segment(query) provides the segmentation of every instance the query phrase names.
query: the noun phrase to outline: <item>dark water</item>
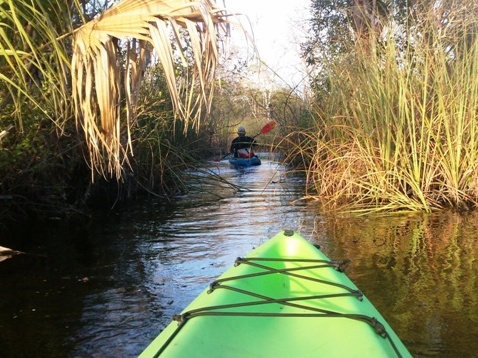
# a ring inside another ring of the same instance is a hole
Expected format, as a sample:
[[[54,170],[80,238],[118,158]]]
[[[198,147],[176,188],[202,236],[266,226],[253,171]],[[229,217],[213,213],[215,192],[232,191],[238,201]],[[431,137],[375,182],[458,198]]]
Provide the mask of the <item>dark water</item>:
[[[317,208],[295,202],[301,195],[302,180],[285,174],[284,168],[265,159],[262,166],[240,171],[231,169],[225,161],[212,166],[212,171],[232,183],[233,187],[211,180],[211,173],[190,173],[197,183],[195,190],[172,204],[140,203],[101,226],[67,233],[52,226],[21,237],[0,238],[0,245],[18,243],[20,249],[45,256],[21,256],[0,264],[0,357],[136,357],[170,320],[171,315],[179,312],[216,277],[232,264],[235,258],[245,254],[284,228],[293,228],[309,239],[320,244],[330,258],[348,258],[353,261],[346,272],[382,313],[415,357],[478,357],[478,280],[478,218],[476,214],[461,216],[449,213],[432,216],[425,215],[364,218],[336,217],[323,214]]]

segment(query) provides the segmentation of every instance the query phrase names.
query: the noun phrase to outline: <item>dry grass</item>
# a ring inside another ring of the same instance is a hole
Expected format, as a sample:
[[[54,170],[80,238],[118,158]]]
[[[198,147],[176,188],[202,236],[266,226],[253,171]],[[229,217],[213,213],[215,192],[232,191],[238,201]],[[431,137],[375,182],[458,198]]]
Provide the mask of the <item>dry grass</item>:
[[[474,208],[478,202],[476,160],[478,153],[477,133],[478,91],[478,42],[473,30],[478,25],[478,21],[469,18],[461,7],[449,15],[453,22],[436,25],[436,14],[432,13],[410,32],[409,47],[403,49],[393,35],[383,41],[383,48],[372,51],[356,51],[353,56],[347,54],[339,61],[329,64],[330,91],[317,112],[314,134],[308,133],[307,147],[300,146],[295,154],[307,157],[308,198],[319,200],[326,208],[359,212],[380,211],[428,211],[450,207],[465,211]]]

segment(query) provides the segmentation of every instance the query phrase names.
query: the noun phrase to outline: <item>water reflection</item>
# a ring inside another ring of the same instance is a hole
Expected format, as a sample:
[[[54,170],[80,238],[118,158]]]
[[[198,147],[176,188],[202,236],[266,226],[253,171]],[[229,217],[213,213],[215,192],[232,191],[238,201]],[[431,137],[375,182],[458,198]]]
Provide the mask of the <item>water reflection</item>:
[[[322,246],[323,251],[331,258],[347,258],[352,261],[346,272],[383,314],[415,357],[473,357],[478,350],[477,248],[478,214],[462,216],[451,213],[381,217],[341,217],[325,215],[313,207],[293,202],[301,196],[301,179],[287,175],[285,169],[264,158],[263,165],[242,171],[230,168],[227,162],[211,163],[211,172],[190,172],[195,189],[170,205],[155,202],[140,203],[96,230],[74,234],[51,230],[47,238],[45,232],[32,232],[32,247],[17,247],[26,251],[46,253],[48,257],[7,270],[8,266],[0,265],[0,342],[4,356],[87,357],[136,357],[169,321],[172,316],[180,311],[215,278],[231,265],[236,257],[245,254],[284,228],[293,228]],[[218,174],[234,185],[209,179]]]
[[[381,218],[370,220],[348,218],[346,225],[343,219],[331,226],[329,220],[323,228],[323,234],[334,238],[336,243],[335,250],[341,255],[353,258],[353,265],[349,274],[375,304],[379,310],[386,313],[387,320],[398,332],[414,356],[465,357],[475,357],[478,347],[475,342],[478,332],[476,325],[478,319],[477,286],[477,275],[476,214],[465,217],[452,213],[442,213],[429,216],[421,215]]]
[[[233,263],[237,256],[243,255],[285,227],[302,228],[304,235],[311,236],[316,213],[301,205],[293,205],[292,201],[300,198],[302,185],[293,178],[288,178],[283,167],[274,162],[265,159],[262,166],[239,171],[229,167],[228,162],[212,163],[211,173],[191,172],[191,180],[196,186],[193,191],[180,198],[167,209],[168,215],[164,216],[164,206],[147,203],[123,215],[117,230],[120,237],[117,245],[132,244],[121,250],[121,255],[114,264],[118,276],[113,276],[122,282],[110,282],[110,290],[105,287],[97,293],[86,298],[81,328],[73,339],[78,342],[72,356],[82,357],[93,352],[99,356],[136,356],[169,322],[172,316],[180,311],[214,279]],[[215,175],[219,175],[233,186],[210,178]],[[124,282],[130,271],[131,282]]]

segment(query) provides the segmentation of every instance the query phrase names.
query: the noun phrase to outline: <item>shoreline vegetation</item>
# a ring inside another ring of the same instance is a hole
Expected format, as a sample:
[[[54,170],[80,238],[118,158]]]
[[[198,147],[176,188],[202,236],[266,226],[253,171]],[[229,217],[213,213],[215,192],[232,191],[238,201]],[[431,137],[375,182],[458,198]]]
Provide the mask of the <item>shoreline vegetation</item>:
[[[375,20],[375,24],[358,26],[359,19],[355,19],[355,41],[342,43],[342,50],[329,58],[321,58],[321,91],[315,91],[313,123],[307,128],[292,133],[289,138],[296,145],[290,156],[306,158],[305,170],[308,184],[306,199],[319,201],[325,210],[358,213],[431,211],[449,209],[465,212],[476,209],[478,201],[478,170],[477,166],[478,144],[478,40],[476,30],[478,19],[473,15],[478,9],[477,3],[466,1],[460,5],[448,3],[424,3],[409,10],[402,19],[387,18],[373,10],[360,10]]]
[[[186,192],[188,184],[181,171],[224,152],[238,124],[245,125],[252,134],[272,119],[278,124],[273,134],[261,138],[261,144],[283,154],[284,161],[306,177],[306,200],[317,201],[324,211],[362,214],[408,212],[427,212],[449,209],[464,213],[476,209],[478,201],[478,169],[476,163],[478,152],[478,73],[477,4],[470,0],[460,5],[425,3],[404,9],[400,1],[390,2],[388,9],[351,7],[351,16],[339,20],[333,30],[324,14],[332,2],[327,0],[311,0],[311,25],[315,22],[322,37],[312,31],[304,47],[304,57],[310,68],[310,93],[299,93],[287,88],[263,89],[246,85],[224,64],[217,68],[218,53],[202,51],[196,40],[218,47],[208,36],[229,20],[208,1],[203,3],[211,18],[192,12],[188,21],[200,25],[203,31],[197,39],[177,23],[182,45],[199,46],[194,50],[173,51],[175,44],[155,64],[144,52],[148,47],[139,38],[119,41],[114,30],[103,30],[97,41],[109,38],[98,50],[82,54],[92,61],[112,53],[116,60],[108,63],[110,82],[100,83],[97,72],[86,60],[72,67],[72,48],[80,42],[66,35],[83,26],[93,32],[97,29],[86,19],[96,19],[105,9],[39,1],[36,8],[29,7],[26,0],[2,4],[0,21],[7,30],[0,40],[0,227],[20,225],[25,221],[62,220],[83,225],[91,220],[93,210],[109,211],[145,194],[169,200],[177,193]],[[26,32],[21,29],[21,23],[30,23],[32,28]],[[109,19],[125,20],[110,10]],[[166,69],[161,61],[173,61]],[[243,65],[238,72],[247,73],[247,66]],[[78,93],[72,101],[72,85]],[[101,88],[110,96],[98,96]],[[133,59],[132,53],[145,57]],[[221,79],[211,80],[214,73]]]

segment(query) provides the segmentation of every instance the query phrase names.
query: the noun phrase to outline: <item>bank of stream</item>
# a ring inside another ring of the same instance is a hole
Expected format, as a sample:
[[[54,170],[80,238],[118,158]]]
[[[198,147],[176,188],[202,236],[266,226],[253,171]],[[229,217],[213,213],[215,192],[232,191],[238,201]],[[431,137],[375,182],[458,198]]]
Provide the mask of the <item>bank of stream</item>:
[[[0,264],[0,339],[2,356],[73,357],[136,357],[169,321],[173,314],[178,313],[216,277],[232,264],[237,256],[242,256],[282,229],[292,228],[321,247],[330,258],[347,258],[352,261],[346,272],[382,313],[415,357],[473,357],[478,350],[476,322],[478,318],[477,244],[478,214],[462,216],[451,213],[428,215],[348,218],[326,215],[316,207],[297,201],[302,195],[303,179],[290,174],[271,158],[264,158],[261,166],[238,170],[229,167],[227,161],[209,163],[208,171],[196,171],[189,173],[196,183],[191,192],[171,203],[149,201],[139,202],[96,227],[70,232],[50,226],[34,232],[25,231],[22,237],[0,238],[0,244],[18,242],[21,249],[36,255],[22,255]],[[232,185],[211,179],[216,174]]]

